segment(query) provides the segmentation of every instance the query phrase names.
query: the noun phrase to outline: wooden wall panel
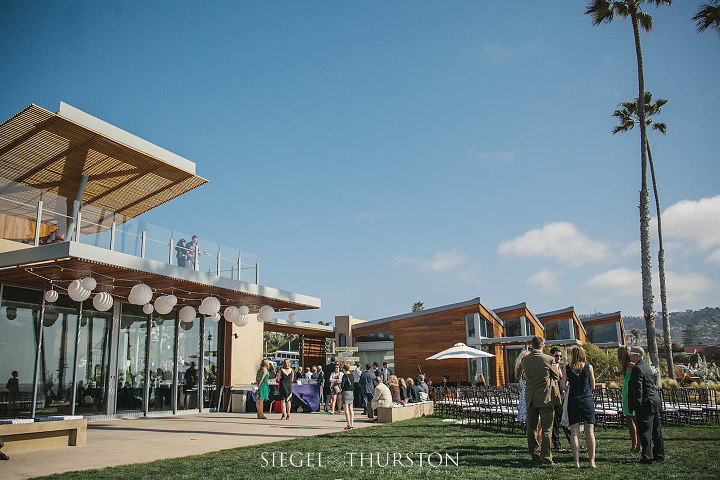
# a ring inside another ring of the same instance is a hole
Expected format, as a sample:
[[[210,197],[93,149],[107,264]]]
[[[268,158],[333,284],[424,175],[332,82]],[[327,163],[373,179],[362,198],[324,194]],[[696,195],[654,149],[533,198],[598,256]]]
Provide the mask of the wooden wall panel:
[[[477,304],[464,307],[367,326],[358,325],[353,328],[353,337],[388,330],[393,330],[395,350],[395,373],[399,376],[415,378],[421,370],[435,382],[440,382],[442,375],[447,375],[451,381],[467,381],[467,361],[458,359],[437,361],[425,359],[459,342],[466,343],[465,315],[477,313],[491,321],[494,336],[502,336],[502,329],[497,321],[481,306]],[[502,368],[502,358],[495,358],[495,368]]]

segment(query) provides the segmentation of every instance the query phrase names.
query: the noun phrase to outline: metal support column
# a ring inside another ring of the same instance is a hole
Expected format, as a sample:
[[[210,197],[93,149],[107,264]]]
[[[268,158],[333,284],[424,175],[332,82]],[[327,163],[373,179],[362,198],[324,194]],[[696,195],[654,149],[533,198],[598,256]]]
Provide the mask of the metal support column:
[[[173,255],[174,239],[172,238],[170,238],[169,245],[169,251],[168,264],[171,265],[173,264]]]
[[[118,386],[118,366],[121,361],[119,358],[119,346],[121,331],[121,321],[122,307],[119,301],[114,302],[109,345],[109,353],[110,353],[108,366],[107,395],[107,415],[111,416],[116,414]]]
[[[39,246],[40,233],[41,227],[43,207],[43,203],[41,199],[38,203],[36,215],[36,222],[34,240],[34,246]]]
[[[141,258],[145,258],[146,240],[146,232],[144,229],[141,234]]]
[[[255,284],[258,284],[259,286],[259,263],[256,263],[256,268],[255,266],[256,271],[256,275]]]
[[[43,336],[43,327],[46,305],[46,301],[43,294],[39,315],[38,330],[36,336],[37,340],[34,371],[33,376],[32,399],[30,414],[31,418],[35,418],[36,414],[37,397],[38,389],[38,379],[40,371]]]
[[[205,373],[204,364],[204,340],[205,324],[207,317],[204,315],[200,315],[200,323],[199,328],[200,332],[199,337],[199,344],[198,379],[198,389],[197,400],[199,412],[202,413],[204,400],[204,371]]]
[[[152,322],[152,314],[148,314],[146,322],[146,334],[145,357],[145,368],[144,375],[145,379],[144,383],[143,406],[143,414],[147,417],[149,409],[150,385],[151,384],[150,377],[150,354]],[[156,390],[155,395],[159,394]]]
[[[81,325],[83,301],[79,302],[78,301],[75,338],[75,347],[72,371],[72,388],[70,406],[70,415],[75,415],[75,409],[77,401],[77,370],[79,354],[79,337]]]
[[[177,414],[178,406],[178,398],[179,375],[180,375],[179,368],[179,360],[178,356],[179,352],[179,334],[180,324],[177,312],[175,312],[175,332],[173,349],[174,355],[173,380],[172,386],[173,390],[171,397],[171,402],[173,414]]]
[[[116,232],[116,224],[114,221],[111,223],[110,244],[110,251],[114,251],[115,240]]]

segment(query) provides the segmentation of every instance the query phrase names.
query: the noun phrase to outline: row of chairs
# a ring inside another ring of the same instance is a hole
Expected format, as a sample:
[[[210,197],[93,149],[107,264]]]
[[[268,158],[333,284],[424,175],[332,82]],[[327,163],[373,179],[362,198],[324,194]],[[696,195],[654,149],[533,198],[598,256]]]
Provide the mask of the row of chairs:
[[[517,429],[524,430],[526,425],[518,420],[519,390],[515,384],[504,387],[452,387],[442,386],[433,388],[433,396],[436,413],[441,416],[454,418],[464,423],[473,423],[498,429],[507,428],[513,431]],[[670,389],[662,388],[660,393],[663,404],[661,415],[664,424],[689,425],[720,424],[720,396],[717,391],[704,389]],[[617,388],[604,388],[598,385],[593,392],[597,425],[606,428],[624,428],[625,422],[622,407],[622,390]]]

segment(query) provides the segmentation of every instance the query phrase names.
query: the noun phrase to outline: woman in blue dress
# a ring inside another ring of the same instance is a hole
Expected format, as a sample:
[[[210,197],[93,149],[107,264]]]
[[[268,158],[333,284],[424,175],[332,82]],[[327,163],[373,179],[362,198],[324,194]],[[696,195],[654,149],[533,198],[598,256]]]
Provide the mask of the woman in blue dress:
[[[581,346],[574,346],[571,352],[571,361],[566,367],[566,374],[561,380],[561,386],[562,390],[569,388],[567,395],[567,410],[571,433],[571,443],[574,459],[574,466],[579,469],[579,435],[580,423],[584,424],[590,467],[596,469],[595,458],[595,438],[594,434],[595,412],[592,392],[595,388],[594,371],[592,366],[587,363],[585,351]]]

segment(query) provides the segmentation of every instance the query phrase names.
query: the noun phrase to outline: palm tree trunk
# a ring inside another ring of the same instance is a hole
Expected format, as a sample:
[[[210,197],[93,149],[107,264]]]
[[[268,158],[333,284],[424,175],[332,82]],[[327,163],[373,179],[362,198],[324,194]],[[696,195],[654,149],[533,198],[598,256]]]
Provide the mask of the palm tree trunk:
[[[644,317],[646,325],[646,335],[651,363],[659,369],[659,361],[656,337],[653,300],[650,241],[649,228],[650,219],[649,212],[649,194],[647,186],[647,166],[646,143],[647,135],[645,122],[643,62],[639,31],[637,7],[631,7],[630,13],[634,34],[637,60],[638,76],[638,113],[641,136],[641,173],[640,212],[641,262],[642,284],[642,296]]]
[[[667,307],[664,252],[662,237],[661,216],[661,210],[660,206],[654,167],[649,140],[646,143],[649,164],[651,173],[651,178],[656,206],[657,218],[657,226],[659,246],[658,259],[659,278],[660,282],[661,309],[662,317],[664,344],[667,356],[667,365],[669,378],[675,379],[674,364],[671,345],[671,333],[669,319],[669,313]]]

